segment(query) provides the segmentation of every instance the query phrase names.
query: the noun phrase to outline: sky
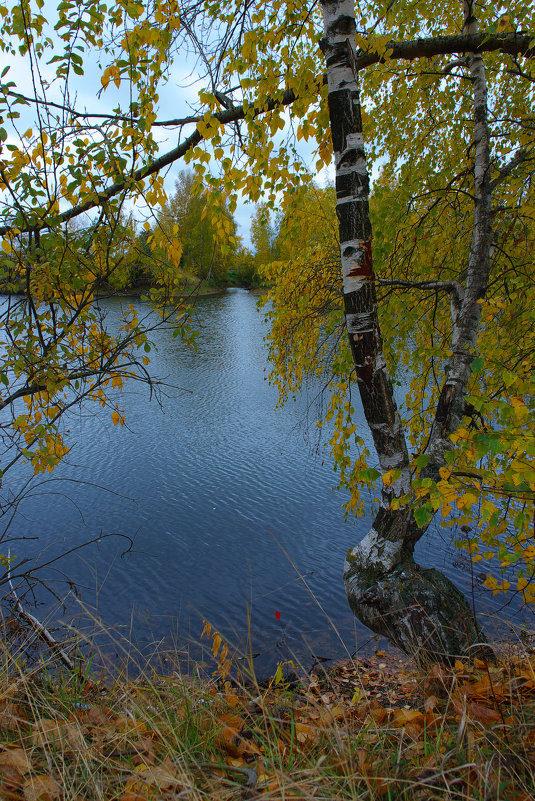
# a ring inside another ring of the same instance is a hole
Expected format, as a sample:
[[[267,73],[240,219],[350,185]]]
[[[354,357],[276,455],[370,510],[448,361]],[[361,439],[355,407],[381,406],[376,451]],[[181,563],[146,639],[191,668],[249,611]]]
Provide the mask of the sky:
[[[196,70],[188,61],[187,55],[178,53],[172,66],[167,81],[160,85],[158,119],[180,118],[192,114],[197,104],[199,90],[207,88]],[[86,58],[84,62],[85,74],[72,82],[71,104],[79,111],[110,113],[120,103],[123,107],[128,105],[129,100],[128,85],[122,84],[119,90],[112,84],[97,97],[101,84],[101,70],[95,58]],[[13,57],[0,53],[0,72],[7,66],[9,70],[2,80],[15,82],[15,90],[27,96],[35,96],[36,92],[26,57],[18,56]],[[235,215],[239,235],[247,247],[251,247],[249,229],[254,207],[239,200]],[[35,107],[19,107],[21,114],[15,129],[8,129],[7,143],[20,144],[19,134],[34,126]],[[157,127],[154,131],[160,146],[160,155],[177,145],[177,131]],[[166,173],[165,186],[168,193],[172,191],[179,172],[188,168],[182,159],[169,166]],[[299,153],[305,164],[313,163],[312,155],[313,147],[301,140]],[[46,0],[43,13],[51,22],[56,16],[56,3],[51,0]],[[334,169],[325,169],[316,177],[321,186],[334,178]],[[51,26],[46,33],[56,39],[58,52],[63,51],[63,43],[58,41]],[[61,102],[59,88],[55,97],[53,88],[48,94],[49,99]],[[44,77],[51,78],[53,68],[44,66],[41,61]],[[132,209],[136,218],[143,218],[143,207]],[[194,130],[192,126],[183,128],[182,139]],[[287,109],[285,116],[289,121],[291,111]],[[281,131],[279,137],[284,138],[285,131]]]

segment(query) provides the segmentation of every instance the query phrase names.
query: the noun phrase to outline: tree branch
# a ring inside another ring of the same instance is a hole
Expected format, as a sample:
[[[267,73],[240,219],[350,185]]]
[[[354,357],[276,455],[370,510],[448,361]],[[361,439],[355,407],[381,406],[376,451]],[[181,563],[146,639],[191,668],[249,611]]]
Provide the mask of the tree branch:
[[[386,47],[390,51],[387,58],[375,51],[357,53],[352,59],[352,67],[358,72],[369,66],[389,60],[412,60],[418,58],[430,58],[434,56],[468,52],[477,53],[488,51],[499,51],[506,54],[530,57],[535,54],[535,49],[531,44],[535,38],[534,34],[505,33],[500,34],[476,33],[456,36],[435,37],[426,39],[419,39],[409,42],[391,42]],[[18,231],[40,230],[50,228],[74,218],[106,202],[127,188],[130,183],[138,182],[158,172],[178,160],[203,139],[202,135],[196,130],[181,144],[159,157],[149,164],[137,170],[131,175],[113,184],[93,199],[32,226],[17,227]],[[293,90],[286,90],[279,99],[268,98],[262,106],[254,108],[253,115],[255,117],[280,107],[290,105],[297,99]],[[213,117],[223,125],[245,119],[247,113],[244,105],[214,113]],[[159,126],[193,124],[204,118],[201,116],[160,122]],[[10,225],[0,226],[0,237],[9,232],[16,226]]]
[[[451,344],[451,355],[445,368],[445,377],[426,449],[431,460],[421,475],[436,480],[444,460],[444,454],[451,446],[450,434],[459,427],[465,408],[465,397],[472,371],[471,367],[477,343],[481,313],[481,302],[487,291],[490,268],[490,254],[492,245],[491,212],[492,190],[490,180],[490,130],[488,118],[486,73],[482,57],[476,50],[468,54],[468,63],[473,86],[473,136],[475,152],[474,161],[474,215],[473,234],[469,253],[464,295],[460,309],[454,321]],[[465,30],[473,37],[477,37],[477,21],[473,14],[476,0],[464,0]]]
[[[376,282],[382,285],[403,288],[441,291],[445,291],[454,296],[459,307],[462,302],[464,294],[464,290],[461,284],[456,281],[410,281],[376,278]]]
[[[369,66],[391,60],[413,60],[417,58],[429,58],[437,56],[464,53],[479,53],[496,51],[513,56],[520,54],[526,57],[533,57],[535,50],[533,45],[534,35],[529,33],[495,33],[479,32],[477,33],[417,39],[409,42],[390,42],[386,45],[388,56],[381,55],[375,51],[357,53],[355,65],[359,71]]]
[[[533,149],[521,148],[513,158],[499,170],[498,174],[490,183],[490,190],[492,191],[516,169],[521,164],[534,158]]]
[[[27,227],[17,227],[18,231],[26,232],[51,228],[68,221],[92,209],[101,205],[126,189],[129,184],[138,182],[160,171],[182,157],[205,137],[197,129],[179,145],[156,159],[149,164],[137,170],[130,176],[114,183],[105,190],[99,193],[97,197],[48,219]],[[262,107],[254,109],[253,114],[257,116],[280,107],[288,105],[294,102],[296,97],[292,90],[288,90],[283,93],[281,100],[269,99]],[[247,113],[244,106],[241,106],[213,114],[213,118],[217,119],[221,124],[226,124],[244,119]],[[13,230],[14,225],[0,226],[0,237]]]

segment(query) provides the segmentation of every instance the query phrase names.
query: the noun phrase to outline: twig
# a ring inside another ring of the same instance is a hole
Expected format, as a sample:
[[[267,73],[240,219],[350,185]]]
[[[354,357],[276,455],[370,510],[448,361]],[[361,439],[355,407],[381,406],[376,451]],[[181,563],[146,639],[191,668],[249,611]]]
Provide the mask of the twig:
[[[15,607],[18,613],[23,619],[27,621],[37,634],[51,649],[59,658],[64,665],[71,671],[75,671],[75,666],[73,662],[62,647],[45,626],[33,615],[25,610],[11,580],[10,553],[8,548],[7,560],[8,562],[7,571],[7,575],[9,586],[15,602]]]

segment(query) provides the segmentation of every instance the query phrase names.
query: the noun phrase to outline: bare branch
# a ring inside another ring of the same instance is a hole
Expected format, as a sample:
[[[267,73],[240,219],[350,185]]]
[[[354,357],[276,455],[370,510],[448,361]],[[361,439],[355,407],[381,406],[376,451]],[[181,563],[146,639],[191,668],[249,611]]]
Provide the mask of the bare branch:
[[[384,279],[375,277],[378,284],[402,288],[427,290],[444,291],[454,295],[459,304],[462,303],[464,292],[462,285],[456,281],[411,281]]]
[[[477,33],[417,39],[409,42],[390,42],[386,45],[388,57],[373,51],[358,53],[356,57],[356,66],[359,71],[374,64],[391,60],[412,60],[418,58],[429,58],[442,55],[465,53],[480,53],[495,51],[514,56],[521,55],[527,57],[533,57],[535,50],[533,43],[535,36],[529,33],[494,33],[479,32]]]

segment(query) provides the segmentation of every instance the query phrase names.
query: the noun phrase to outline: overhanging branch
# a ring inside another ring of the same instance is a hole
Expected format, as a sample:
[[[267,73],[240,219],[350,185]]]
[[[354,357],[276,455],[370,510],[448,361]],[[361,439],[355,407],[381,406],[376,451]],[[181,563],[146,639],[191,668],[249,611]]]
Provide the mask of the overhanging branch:
[[[376,51],[358,52],[354,60],[354,68],[359,72],[367,67],[390,60],[409,60],[469,52],[474,53],[497,51],[509,55],[531,57],[535,54],[535,48],[532,44],[535,39],[535,35],[526,33],[503,33],[499,34],[477,33],[469,34],[418,39],[408,42],[391,42],[387,44],[387,56]],[[72,219],[92,209],[100,206],[115,196],[128,189],[128,185],[142,180],[160,171],[184,156],[187,152],[201,142],[203,137],[196,129],[184,142],[133,173],[99,193],[97,197],[63,212],[53,217],[30,226],[17,226],[17,230],[24,232],[47,229]],[[253,113],[255,117],[281,107],[291,105],[297,98],[293,90],[286,90],[279,99],[268,98],[261,106],[254,109]],[[218,120],[223,125],[245,119],[247,112],[243,104],[213,114],[213,118]],[[182,125],[188,123],[194,124],[205,117],[201,116],[160,122],[159,125]],[[16,226],[5,225],[0,227],[0,236],[7,234]]]
[[[448,55],[472,52],[479,53],[496,51],[513,56],[520,55],[531,58],[535,53],[534,35],[529,33],[506,33],[496,34],[482,32],[478,33],[417,39],[409,42],[389,42],[386,46],[387,57],[375,51],[364,52],[360,51],[356,58],[356,66],[359,71],[371,65],[392,60],[413,60],[419,58],[429,58],[442,55]]]
[[[184,156],[191,149],[201,142],[203,138],[202,134],[196,129],[192,134],[176,147],[156,159],[149,164],[137,170],[131,175],[113,184],[103,191],[98,193],[98,197],[67,210],[51,218],[30,226],[17,226],[18,231],[26,232],[51,228],[68,221],[92,209],[100,206],[115,196],[127,189],[129,184],[133,184],[145,179],[165,168]],[[254,116],[294,103],[296,96],[292,90],[286,90],[280,100],[269,100],[260,108],[254,110]],[[211,115],[222,124],[226,124],[244,119],[248,113],[243,105]],[[0,227],[0,236],[10,232],[15,226],[9,225]]]
[[[460,304],[462,303],[464,292],[462,285],[456,281],[409,281],[388,279],[376,278],[377,284],[399,288],[439,291],[445,291],[455,296],[456,301]]]

